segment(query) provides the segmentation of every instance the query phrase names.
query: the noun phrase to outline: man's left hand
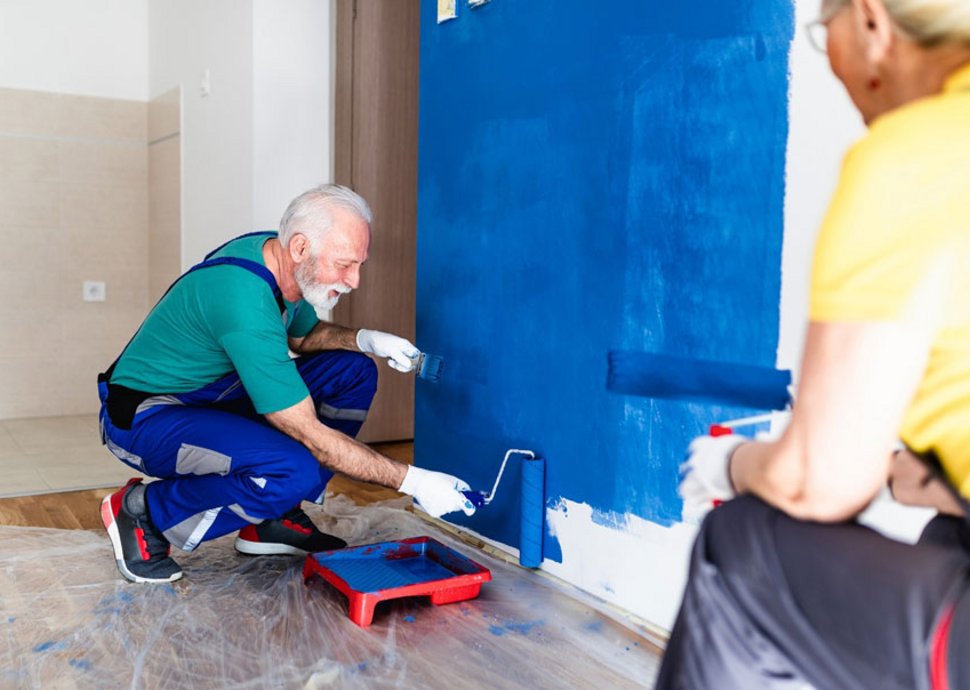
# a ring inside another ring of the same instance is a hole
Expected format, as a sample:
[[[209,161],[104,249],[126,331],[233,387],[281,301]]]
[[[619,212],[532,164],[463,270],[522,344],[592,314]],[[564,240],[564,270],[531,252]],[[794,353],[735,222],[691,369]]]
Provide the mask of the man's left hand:
[[[732,498],[735,494],[729,475],[729,462],[731,456],[738,446],[750,439],[743,436],[731,434],[717,437],[709,436],[697,437],[690,443],[688,459],[680,466],[681,480],[678,491],[683,501],[683,522],[699,524],[710,510],[719,502]]]
[[[360,329],[355,337],[359,349],[363,352],[373,354],[381,359],[385,359],[390,367],[401,372],[409,372],[413,370],[416,359],[420,352],[411,342],[404,338],[388,333],[374,330]]]

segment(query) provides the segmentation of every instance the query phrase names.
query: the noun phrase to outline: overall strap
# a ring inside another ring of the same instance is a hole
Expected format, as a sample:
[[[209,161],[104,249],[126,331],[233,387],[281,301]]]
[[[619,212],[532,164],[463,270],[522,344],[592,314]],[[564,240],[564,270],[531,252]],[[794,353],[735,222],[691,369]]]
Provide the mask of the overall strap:
[[[281,291],[273,274],[266,266],[252,260],[239,257],[226,256],[212,259],[207,259],[188,270],[185,275],[199,269],[220,265],[227,265],[236,266],[247,270],[264,280],[270,288],[282,313],[285,309]]]
[[[241,238],[263,235],[268,237],[276,234],[272,231],[260,231],[245,234],[228,241],[207,254],[205,259],[189,269],[175,280],[168,288],[149,313],[154,310],[174,287],[178,282],[191,273],[204,268],[221,265],[230,265],[245,269],[261,278],[270,288],[282,315],[286,308],[281,291],[273,274],[267,267],[255,261],[239,257],[225,256],[227,257],[208,258],[230,243]],[[99,376],[99,381],[109,382],[116,365],[141,329],[139,328],[107,370]]]

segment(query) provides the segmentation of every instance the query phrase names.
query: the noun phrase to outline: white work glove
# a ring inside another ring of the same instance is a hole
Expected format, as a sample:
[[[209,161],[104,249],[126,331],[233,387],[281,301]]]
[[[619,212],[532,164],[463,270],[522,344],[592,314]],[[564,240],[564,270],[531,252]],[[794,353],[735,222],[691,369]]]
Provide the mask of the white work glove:
[[[475,507],[461,492],[470,490],[470,485],[455,476],[439,472],[425,470],[414,466],[409,466],[406,476],[398,491],[412,496],[420,507],[432,517],[440,517],[445,514],[461,510],[467,515],[474,515]]]
[[[735,495],[729,476],[729,459],[738,446],[751,439],[740,435],[730,434],[721,436],[701,436],[694,439],[689,446],[687,460],[680,466],[681,480],[678,491],[683,501],[682,517],[684,522],[698,524],[715,505],[715,501],[726,501]]]
[[[386,360],[388,365],[395,370],[406,373],[412,371],[420,351],[408,340],[392,334],[373,330],[361,329],[357,332],[356,339],[357,346],[362,352],[369,353]]]

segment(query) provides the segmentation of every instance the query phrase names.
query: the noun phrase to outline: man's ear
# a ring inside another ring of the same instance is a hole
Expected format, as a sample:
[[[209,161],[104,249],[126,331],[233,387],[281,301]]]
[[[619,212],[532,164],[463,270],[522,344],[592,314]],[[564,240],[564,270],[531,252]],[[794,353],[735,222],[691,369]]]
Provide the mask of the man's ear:
[[[894,29],[892,19],[885,7],[883,0],[855,0],[858,18],[863,24],[861,30],[866,42],[866,57],[875,72],[883,64],[892,49],[895,39]]]
[[[300,233],[296,233],[291,238],[287,246],[292,261],[298,264],[303,262],[310,253],[310,248],[309,239],[304,235]]]

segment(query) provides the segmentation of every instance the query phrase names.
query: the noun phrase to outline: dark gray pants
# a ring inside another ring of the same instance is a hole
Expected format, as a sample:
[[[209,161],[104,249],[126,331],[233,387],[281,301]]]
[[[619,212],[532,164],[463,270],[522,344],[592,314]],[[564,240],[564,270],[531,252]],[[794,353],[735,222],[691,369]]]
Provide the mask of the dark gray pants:
[[[970,532],[963,521],[939,516],[929,524],[919,545],[898,543],[854,522],[827,524],[797,521],[754,497],[739,497],[712,511],[702,525],[693,550],[688,584],[656,686],[660,690],[794,689],[812,686],[820,690],[930,690],[930,658],[939,620],[953,608],[946,665],[950,690],[970,687],[970,598],[967,594],[970,575]]]

